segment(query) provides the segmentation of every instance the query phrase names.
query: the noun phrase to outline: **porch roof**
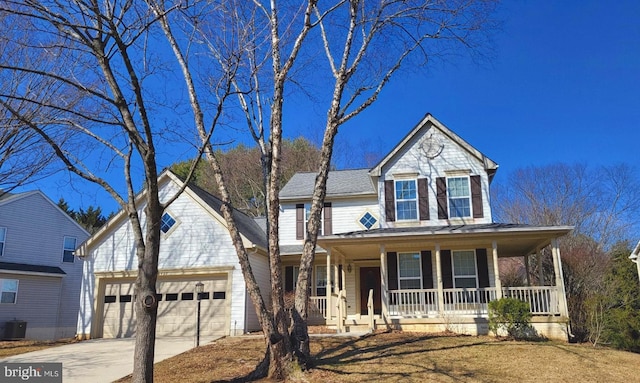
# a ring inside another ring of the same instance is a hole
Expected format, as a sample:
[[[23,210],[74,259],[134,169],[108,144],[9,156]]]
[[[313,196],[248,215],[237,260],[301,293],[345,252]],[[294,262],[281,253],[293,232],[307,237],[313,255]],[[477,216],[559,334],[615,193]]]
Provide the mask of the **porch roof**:
[[[345,255],[370,255],[372,251],[378,252],[379,246],[384,245],[387,250],[401,250],[418,249],[427,250],[435,248],[437,242],[442,249],[458,249],[484,247],[491,248],[493,240],[497,242],[499,257],[510,257],[527,255],[550,244],[552,239],[565,235],[572,230],[574,226],[536,226],[520,224],[494,223],[487,224],[473,224],[430,226],[414,226],[387,228],[382,228],[323,236],[318,238],[318,244],[325,249],[331,249]]]

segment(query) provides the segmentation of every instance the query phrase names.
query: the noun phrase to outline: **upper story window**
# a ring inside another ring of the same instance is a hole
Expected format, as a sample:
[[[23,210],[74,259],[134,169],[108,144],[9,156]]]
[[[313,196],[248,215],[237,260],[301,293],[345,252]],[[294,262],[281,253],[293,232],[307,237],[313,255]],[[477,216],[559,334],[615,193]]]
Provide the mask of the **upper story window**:
[[[417,188],[415,179],[411,179],[409,180],[399,180],[395,181],[396,216],[397,220],[418,220],[417,209]]]
[[[74,252],[76,248],[76,238],[72,237],[69,237],[65,236],[64,238],[63,251],[63,262],[73,263],[74,261]]]
[[[309,218],[310,220],[311,210],[311,204],[304,204],[304,213],[305,211],[304,218],[304,223],[306,229],[308,222]],[[318,235],[323,235],[324,212],[324,208],[322,212],[321,210],[320,224],[318,232]]]
[[[296,204],[296,239],[301,240],[305,238],[307,234],[307,226],[311,213],[311,206],[310,202],[305,204]],[[332,205],[330,202],[326,202],[321,212],[318,235],[328,235],[332,234]]]
[[[377,220],[371,213],[367,212],[359,219],[359,223],[368,230],[372,228],[377,222]]]
[[[160,226],[162,233],[167,234],[176,224],[177,223],[175,219],[167,212],[165,212],[162,217],[161,220],[161,226]]]
[[[446,179],[448,184],[447,191],[449,203],[450,218],[458,218],[471,217],[471,196],[469,182],[469,177],[454,177]]]
[[[0,227],[0,256],[3,256],[4,254],[4,250],[6,238],[6,233],[7,229],[3,227]]]
[[[398,280],[400,289],[420,289],[422,285],[421,257],[420,253],[398,253]]]
[[[15,304],[17,300],[18,284],[18,280],[8,279],[0,279],[0,303],[4,303]]]
[[[452,262],[453,262],[453,266],[454,288],[477,288],[477,275],[475,253],[472,249],[467,251],[453,251]]]

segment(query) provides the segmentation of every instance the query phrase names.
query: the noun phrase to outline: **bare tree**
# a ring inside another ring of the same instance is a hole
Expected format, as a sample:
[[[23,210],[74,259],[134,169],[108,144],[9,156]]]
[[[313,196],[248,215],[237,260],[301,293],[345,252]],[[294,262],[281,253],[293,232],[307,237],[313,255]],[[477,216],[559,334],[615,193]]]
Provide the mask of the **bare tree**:
[[[51,168],[52,150],[40,140],[37,134],[32,131],[25,130],[19,120],[14,115],[3,108],[0,117],[0,194],[10,191],[14,188],[50,175],[55,170]],[[34,116],[42,113],[43,106],[31,103],[21,97],[21,93],[38,92],[39,98],[44,100],[55,96],[55,89],[51,81],[23,72],[5,72],[0,77],[0,97],[23,116]],[[5,15],[0,15],[0,27],[3,31],[3,36],[0,36],[0,56],[7,61],[14,59],[19,53],[17,46],[8,42],[13,39],[25,40],[11,24]],[[30,58],[38,60],[43,58],[36,56]]]
[[[246,46],[244,64],[239,66],[232,83],[247,125],[260,150],[264,181],[271,278],[272,306],[268,309],[260,295],[230,214],[225,211],[225,217],[237,250],[248,291],[253,300],[265,334],[267,357],[256,370],[257,375],[265,374],[268,364],[270,377],[281,379],[290,371],[293,357],[304,369],[311,365],[307,327],[308,284],[326,191],[326,183],[332,160],[334,140],[339,127],[373,104],[384,87],[403,67],[419,68],[430,60],[461,52],[461,47],[475,54],[488,42],[484,39],[494,25],[491,16],[495,3],[491,1],[380,1],[374,3],[356,0],[345,0],[327,4],[312,0],[299,4],[275,1],[265,2],[255,0],[251,2],[230,1],[219,4],[214,22],[206,22],[202,14],[190,14],[191,25],[200,33],[199,38],[208,48],[212,59],[223,65],[221,48],[230,45]],[[301,264],[294,308],[289,319],[284,309],[279,243],[279,193],[282,179],[284,99],[299,94],[310,95],[327,110],[314,195]],[[207,146],[205,153],[208,162],[212,167],[222,199],[229,205],[231,201],[220,162],[211,146]],[[220,35],[214,25],[240,41],[250,41],[250,44],[220,44]],[[192,108],[197,112],[202,102],[195,88],[189,85]],[[184,57],[184,50],[177,42],[172,45],[177,58]],[[167,37],[172,35],[169,23],[163,25]],[[188,63],[182,59],[182,72],[188,74]],[[193,81],[186,75],[187,85]]]
[[[1,115],[11,118],[17,129],[17,140],[46,144],[68,171],[103,188],[119,203],[133,230],[138,267],[135,289],[136,339],[133,376],[134,382],[152,382],[157,304],[155,287],[157,278],[161,218],[164,210],[182,191],[166,200],[160,201],[158,186],[158,147],[185,136],[193,136],[196,132],[166,130],[164,118],[183,111],[179,103],[187,105],[188,100],[170,101],[180,92],[173,89],[168,93],[162,86],[176,67],[174,57],[158,46],[164,42],[158,16],[149,4],[127,1],[4,1],[0,1],[0,18],[16,31],[1,37],[4,50],[13,54],[0,57],[2,84],[12,84],[11,90],[0,94]],[[229,94],[229,82],[233,75],[228,66],[216,71],[208,67],[209,80],[217,79],[208,89],[210,112],[207,116],[195,115],[202,137],[209,140],[222,115],[222,105]],[[179,7],[172,7],[159,16],[164,21],[173,13],[180,19]],[[192,143],[195,158],[200,158],[204,149]],[[113,171],[123,173],[123,179],[113,181]],[[187,183],[196,166],[195,162],[187,175]],[[142,187],[144,191],[138,198],[136,191]]]

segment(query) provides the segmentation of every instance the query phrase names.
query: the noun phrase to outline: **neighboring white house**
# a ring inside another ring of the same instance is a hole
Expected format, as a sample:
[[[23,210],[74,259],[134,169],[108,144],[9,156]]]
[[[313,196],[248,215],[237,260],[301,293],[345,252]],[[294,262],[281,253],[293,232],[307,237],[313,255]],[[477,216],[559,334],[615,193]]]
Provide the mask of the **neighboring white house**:
[[[82,275],[82,262],[73,256],[77,246],[88,238],[89,234],[70,217],[40,191],[33,191],[15,194],[5,193],[0,196],[0,339],[8,335],[6,327],[14,327],[15,321],[26,321],[26,339],[55,339],[73,337],[76,332],[77,316]]]
[[[253,305],[246,291],[245,284],[236,253],[221,213],[221,200],[194,186],[189,186],[165,211],[162,220],[157,290],[158,304],[158,318],[156,332],[157,336],[186,336],[195,334],[197,298],[194,285],[200,281],[205,284],[201,299],[201,335],[229,335],[240,334],[260,328]],[[122,210],[85,243],[77,253],[84,261],[84,274],[77,331],[79,338],[114,337],[126,337],[134,335],[135,327],[134,306],[135,298],[134,283],[137,273],[137,262],[131,225]],[[236,210],[234,215],[245,246],[250,252],[250,263],[264,295],[268,296],[270,289],[268,262],[265,254],[266,238],[264,230],[257,221]],[[168,170],[159,177],[159,188],[162,202],[168,200],[184,183]],[[140,211],[145,208],[141,202]]]
[[[473,334],[488,333],[487,302],[505,296],[518,298],[530,304],[535,328],[546,337],[566,339],[569,332],[567,306],[557,239],[573,229],[567,226],[531,226],[493,222],[490,201],[490,184],[499,166],[428,113],[389,154],[371,169],[340,170],[329,173],[322,225],[312,283],[311,311],[315,313],[314,321],[346,330],[351,326],[361,326],[430,331],[448,330]],[[280,241],[284,264],[285,290],[294,290],[315,178],[315,173],[297,173],[281,190]],[[550,246],[555,270],[553,285],[545,285],[540,275],[524,287],[503,287],[499,278],[498,259],[504,257],[522,257],[528,265],[530,255],[539,253]]]

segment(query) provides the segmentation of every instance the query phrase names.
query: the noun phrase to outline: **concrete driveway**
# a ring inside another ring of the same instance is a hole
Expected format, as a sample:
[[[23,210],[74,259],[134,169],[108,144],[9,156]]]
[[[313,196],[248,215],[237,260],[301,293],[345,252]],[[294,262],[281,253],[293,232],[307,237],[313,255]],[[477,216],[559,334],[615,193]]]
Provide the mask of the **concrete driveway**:
[[[0,359],[0,363],[7,362],[27,363],[38,362],[63,362],[63,383],[112,382],[133,372],[133,355],[135,343],[135,338],[122,338],[120,339],[96,339],[60,346]],[[193,337],[165,337],[156,339],[155,354],[155,363],[191,349],[195,346]],[[200,341],[201,345],[208,344],[219,337],[203,337]]]

